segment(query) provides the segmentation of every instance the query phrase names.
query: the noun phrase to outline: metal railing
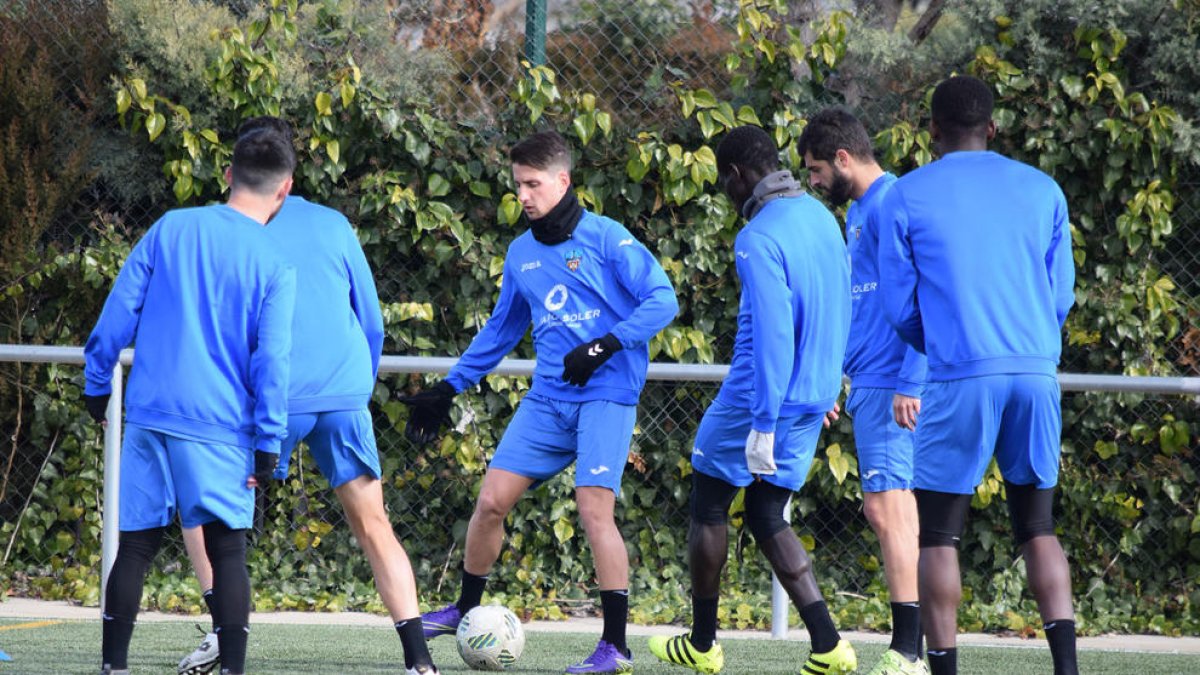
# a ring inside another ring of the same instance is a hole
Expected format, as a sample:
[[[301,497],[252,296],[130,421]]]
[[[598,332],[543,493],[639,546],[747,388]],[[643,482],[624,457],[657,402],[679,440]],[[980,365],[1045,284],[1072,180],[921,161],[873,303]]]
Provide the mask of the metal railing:
[[[1063,391],[1132,393],[1200,396],[1200,377],[1140,377],[1061,373],[1058,377]],[[110,514],[119,512],[119,484],[123,378],[124,370],[133,363],[133,349],[123,351],[115,369],[104,437],[104,472],[103,513]],[[46,363],[84,365],[83,349],[78,347],[0,345],[0,362]],[[654,381],[720,382],[728,372],[728,366],[654,363],[649,366],[648,379]],[[380,374],[446,373],[457,362],[457,358],[383,356],[380,363]],[[115,558],[119,534],[117,518],[103,517],[101,593],[101,611],[108,574]],[[773,578],[772,601],[772,637],[785,638],[787,633],[789,601],[779,581]],[[505,376],[532,376],[535,364],[533,360],[506,359],[492,372]],[[790,523],[791,508],[785,510]]]

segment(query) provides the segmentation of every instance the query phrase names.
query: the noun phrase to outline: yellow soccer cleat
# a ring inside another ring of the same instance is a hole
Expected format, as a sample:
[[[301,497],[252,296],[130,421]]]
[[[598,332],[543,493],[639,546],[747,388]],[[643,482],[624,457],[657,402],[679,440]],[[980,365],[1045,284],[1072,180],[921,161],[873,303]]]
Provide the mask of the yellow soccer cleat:
[[[924,661],[920,659],[914,662],[910,661],[898,652],[889,648],[868,675],[928,675],[929,671]]]
[[[854,649],[848,641],[840,640],[834,648],[828,652],[810,654],[801,671],[805,675],[824,675],[829,674],[844,675],[852,673],[857,669],[857,659]]]
[[[721,670],[724,662],[723,651],[720,644],[714,641],[712,647],[706,651],[701,651],[692,645],[688,634],[671,637],[663,636],[653,636],[649,638],[649,649],[653,655],[662,661],[683,666],[701,673],[715,674]]]

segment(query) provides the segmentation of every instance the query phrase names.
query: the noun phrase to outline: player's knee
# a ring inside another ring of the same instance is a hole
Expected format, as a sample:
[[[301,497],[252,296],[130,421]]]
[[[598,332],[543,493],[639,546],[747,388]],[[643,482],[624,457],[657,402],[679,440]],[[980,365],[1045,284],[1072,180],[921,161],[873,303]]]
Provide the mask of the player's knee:
[[[958,548],[965,525],[972,495],[966,495],[923,490],[915,490],[918,511],[919,523],[919,548],[948,547]]]
[[[693,476],[693,483],[690,504],[690,516],[692,521],[701,525],[726,525],[728,521],[728,512],[738,488],[717,478],[696,472]]]
[[[349,518],[353,532],[364,548],[371,548],[396,538],[390,522],[387,517],[381,505],[379,509],[371,509],[366,512],[359,512]]]
[[[769,539],[779,532],[791,527],[783,516],[791,491],[765,483],[754,483],[746,489],[745,500],[745,518],[746,526],[757,541],[761,543]]]
[[[481,492],[475,506],[475,513],[476,517],[489,522],[500,522],[507,516],[509,509],[508,503],[498,498],[496,494],[486,490]]]
[[[867,520],[872,529],[877,533],[887,530],[891,524],[889,517],[889,512],[885,504],[878,500],[868,498],[865,500],[864,509],[864,513]]]
[[[579,500],[578,504],[580,520],[586,531],[591,533],[610,528],[615,529],[616,527],[612,504],[602,504],[586,500]]]
[[[1005,481],[1007,499],[1015,541],[1018,546],[1023,545],[1035,537],[1055,535],[1055,523],[1053,515],[1053,503],[1054,489],[1039,489],[1034,485],[1018,485]]]

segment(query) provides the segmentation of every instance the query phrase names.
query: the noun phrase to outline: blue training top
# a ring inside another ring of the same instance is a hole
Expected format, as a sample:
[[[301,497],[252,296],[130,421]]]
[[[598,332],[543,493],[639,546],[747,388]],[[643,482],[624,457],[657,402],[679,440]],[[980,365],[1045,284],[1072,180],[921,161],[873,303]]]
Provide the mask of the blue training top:
[[[531,324],[537,359],[531,393],[569,402],[604,400],[630,405],[636,404],[644,384],[649,358],[647,342],[673,319],[679,308],[670,281],[653,255],[620,223],[585,210],[570,239],[555,245],[541,244],[528,230],[517,237],[507,249],[499,297],[491,316],[446,378],[458,392],[476,383],[518,344]],[[570,385],[562,380],[563,358],[571,349],[611,332],[624,347],[598,369],[584,387]]]
[[[225,204],[169,211],[146,232],[125,261],[85,347],[87,395],[110,394],[112,372],[121,350],[136,339],[136,354],[125,397],[126,422],[181,437],[279,453],[281,439],[286,436],[287,395],[296,273],[276,253],[262,225]]]
[[[716,399],[723,403],[751,411],[755,431],[774,432],[779,417],[831,410],[841,391],[843,362],[850,322],[850,289],[847,251],[834,216],[811,195],[802,194],[768,201],[737,235],[735,263],[742,287],[734,352],[729,372]]]
[[[879,256],[886,315],[904,340],[928,355],[929,381],[943,381],[995,374],[1055,374],[1062,344],[1061,327],[1073,303],[1074,268],[1066,200],[1055,180],[1035,168],[989,151],[962,151],[949,154],[900,178],[885,197]]]
[[[886,194],[897,178],[891,173],[885,173],[874,181],[863,195],[849,207],[846,216],[846,238],[850,256],[852,306],[851,327],[843,369],[854,387],[890,389],[907,396],[920,397],[926,374],[926,357],[903,341],[885,318],[879,284],[878,247],[882,204]]]
[[[288,409],[293,414],[363,409],[367,407],[374,387],[384,340],[384,325],[372,272],[357,238],[347,219],[340,212],[291,195],[265,230],[283,258],[297,270],[296,291],[298,301],[294,312]]]

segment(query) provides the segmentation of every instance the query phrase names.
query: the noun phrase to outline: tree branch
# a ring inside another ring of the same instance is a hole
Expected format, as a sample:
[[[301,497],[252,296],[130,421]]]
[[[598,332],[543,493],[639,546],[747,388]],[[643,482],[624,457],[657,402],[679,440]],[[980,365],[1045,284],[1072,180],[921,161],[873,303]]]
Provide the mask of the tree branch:
[[[943,12],[945,4],[945,0],[931,0],[925,11],[912,28],[908,34],[909,39],[915,44],[919,44],[925,40],[932,31],[938,22]]]

